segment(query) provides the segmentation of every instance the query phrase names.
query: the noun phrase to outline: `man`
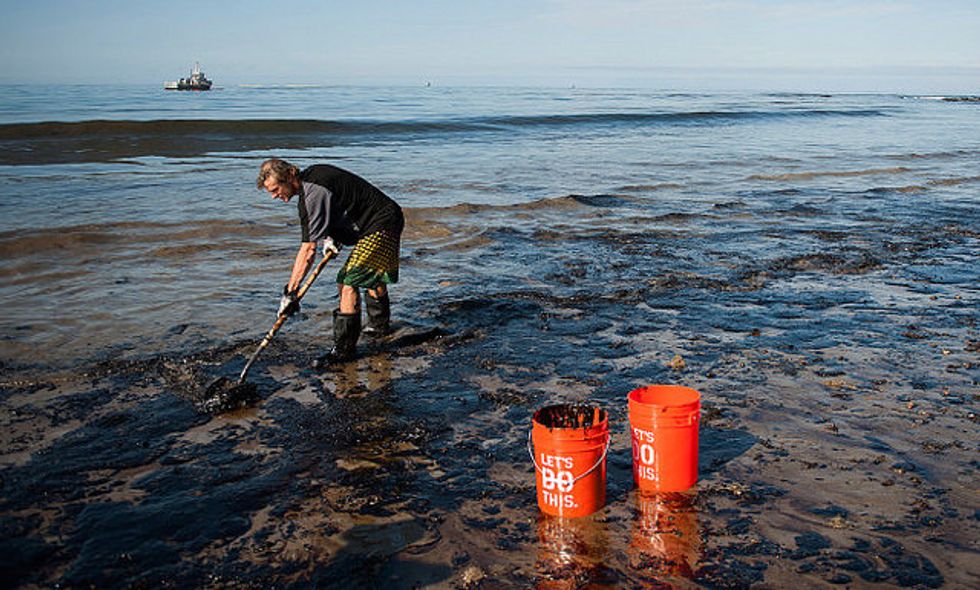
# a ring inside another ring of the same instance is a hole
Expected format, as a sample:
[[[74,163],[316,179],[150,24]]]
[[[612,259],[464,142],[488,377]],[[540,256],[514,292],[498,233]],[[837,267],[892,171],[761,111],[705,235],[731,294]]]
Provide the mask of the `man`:
[[[256,186],[269,192],[274,198],[287,202],[296,195],[302,234],[302,242],[293,265],[291,275],[283,290],[279,313],[291,315],[300,310],[296,294],[313,263],[318,242],[322,241],[324,256],[329,249],[338,254],[343,245],[353,246],[351,253],[337,275],[341,306],[333,313],[334,348],[314,363],[315,368],[353,359],[361,329],[359,287],[366,290],[366,308],[368,321],[364,331],[367,335],[383,335],[388,332],[390,324],[390,306],[387,285],[398,281],[400,236],[404,227],[404,218],[400,206],[380,190],[355,174],[331,165],[315,165],[301,171],[295,166],[281,159],[269,159],[261,165]]]

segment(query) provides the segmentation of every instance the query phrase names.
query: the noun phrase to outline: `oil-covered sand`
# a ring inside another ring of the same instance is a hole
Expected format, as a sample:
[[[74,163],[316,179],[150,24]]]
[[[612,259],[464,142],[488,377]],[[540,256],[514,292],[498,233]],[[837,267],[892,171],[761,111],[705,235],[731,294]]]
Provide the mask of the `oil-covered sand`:
[[[401,284],[392,289],[396,334],[382,342],[361,341],[361,358],[329,372],[315,373],[308,364],[329,345],[330,281],[313,288],[302,316],[288,323],[249,373],[257,398],[219,408],[202,396],[210,379],[236,376],[274,317],[181,327],[170,334],[211,330],[198,344],[130,350],[124,357],[64,368],[18,345],[4,360],[0,421],[0,578],[9,587],[409,588],[784,587],[964,588],[980,586],[977,405],[980,352],[976,258],[980,243],[975,209],[949,209],[924,221],[895,199],[928,199],[917,194],[868,192],[841,202],[776,191],[766,200],[689,203],[688,212],[659,215],[628,194],[561,198],[515,207],[463,206],[409,212]],[[566,522],[540,516],[526,443],[532,413],[544,404],[585,401],[608,409],[612,434],[606,507],[593,517]],[[701,391],[700,482],[687,493],[638,498],[631,480],[626,394],[650,383],[681,383]],[[193,247],[174,258],[174,265],[195,263]]]

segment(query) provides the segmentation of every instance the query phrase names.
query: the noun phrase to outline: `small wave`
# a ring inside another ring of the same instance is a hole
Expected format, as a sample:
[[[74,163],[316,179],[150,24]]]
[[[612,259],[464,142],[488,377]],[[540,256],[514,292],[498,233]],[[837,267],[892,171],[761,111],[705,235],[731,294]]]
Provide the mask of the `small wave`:
[[[407,242],[444,243],[454,243],[485,231],[488,220],[496,219],[509,226],[517,219],[533,219],[546,218],[565,221],[582,219],[605,213],[591,213],[595,209],[613,209],[630,206],[637,200],[627,196],[601,194],[597,195],[569,195],[513,204],[499,205],[464,203],[441,207],[416,207],[404,208],[406,223],[404,237]],[[477,242],[467,242],[467,249]]]
[[[175,242],[187,241],[212,243],[218,240],[268,236],[275,228],[255,223],[215,219],[192,222],[178,223],[135,222],[116,222],[101,224],[90,224],[30,231],[10,231],[0,233],[0,259],[9,261],[25,257],[56,255],[67,253],[78,256],[98,256],[115,246],[137,242],[144,244],[164,243],[174,254],[180,255]]]
[[[155,259],[181,259],[190,258],[205,253],[214,251],[214,245],[209,242],[198,242],[189,244],[163,246],[150,251],[149,256]]]
[[[56,283],[58,281],[68,281],[82,277],[91,274],[91,270],[83,268],[79,268],[66,271],[47,271],[39,270],[35,265],[27,265],[31,268],[26,268],[6,269],[0,268],[0,277],[6,278],[5,283],[9,286],[32,286]]]
[[[765,119],[828,117],[868,117],[885,116],[886,112],[879,109],[787,109],[781,110],[686,111],[678,112],[587,113],[583,114],[494,117],[475,120],[490,126],[498,125],[519,127],[532,126],[600,125],[621,124],[637,125],[652,124],[704,124]]]
[[[621,124],[688,122],[769,118],[830,117],[855,117],[884,116],[885,112],[878,109],[794,109],[766,111],[738,111],[626,112],[538,115],[509,115],[440,119],[408,119],[397,121],[367,120],[276,119],[184,119],[162,120],[96,120],[69,122],[49,121],[45,122],[0,124],[0,140],[43,138],[139,136],[155,136],[194,135],[219,134],[245,136],[257,134],[289,135],[361,133],[368,132],[411,132],[474,131],[505,127],[588,125],[607,123]]]
[[[410,136],[427,137],[440,134],[459,133],[474,134],[540,128],[593,128],[723,124],[771,118],[850,117],[883,116],[886,112],[876,109],[789,109],[766,111],[621,112],[548,115],[521,115],[436,119],[409,119],[394,121],[368,120],[268,119],[95,120],[75,122],[44,122],[1,124],[0,132],[0,164],[11,165],[118,161],[123,159],[149,156],[184,157],[216,152],[241,152],[271,149],[300,149],[338,145],[367,137],[374,140]]]
[[[766,94],[766,96],[778,98],[833,98],[833,94],[816,93],[794,92],[773,92]]]
[[[784,272],[798,273],[807,272],[827,272],[840,275],[855,274],[864,274],[882,268],[882,262],[871,253],[857,251],[844,254],[832,253],[827,252],[778,258],[767,263],[765,271],[770,274],[777,276]]]
[[[624,185],[615,189],[620,192],[650,192],[662,190],[679,189],[684,188],[684,185],[680,184],[667,182],[668,183],[628,185]]]
[[[938,160],[943,160],[963,158],[976,158],[980,155],[980,151],[974,150],[957,150],[953,151],[947,151],[920,153],[916,152],[905,154],[896,154],[887,156],[888,159],[902,161],[915,161],[935,159]]]
[[[919,96],[903,97],[904,98],[910,98],[916,100],[938,101],[945,102],[951,102],[958,103],[962,102],[969,103],[980,103],[980,96],[962,95],[957,96],[937,95],[923,95]]]
[[[874,187],[864,192],[871,193],[890,193],[894,192],[903,193],[920,193],[928,191],[932,188],[937,187],[949,187],[980,182],[980,176],[970,176],[968,177],[957,177],[929,180],[924,184],[907,185],[895,187]]]
[[[318,84],[309,84],[295,83],[293,84],[239,84],[239,88],[260,89],[309,89],[322,88],[325,86]]]
[[[870,194],[888,194],[892,193],[909,194],[917,194],[927,192],[930,188],[920,185],[904,185],[906,186],[890,187],[874,187],[863,192]]]
[[[817,206],[801,203],[788,208],[775,211],[776,213],[792,217],[817,217],[825,214],[825,210]]]
[[[582,209],[588,206],[584,201],[589,198],[578,195],[568,195],[561,197],[548,198],[522,203],[499,205],[463,203],[444,207],[419,207],[405,209],[405,215],[410,219],[426,220],[447,217],[457,217],[489,212],[508,212],[554,210],[559,211],[573,209]]]
[[[464,233],[454,233],[451,238],[444,238],[440,239],[422,235],[417,238],[425,238],[425,245],[414,250],[415,255],[430,255],[439,252],[463,252],[484,247],[492,243],[494,240],[480,232],[468,232]]]
[[[391,185],[396,194],[437,194],[447,192],[496,193],[502,189],[498,183],[463,182],[448,182],[431,179],[418,179]]]
[[[705,215],[693,213],[669,213],[654,217],[653,220],[656,223],[664,223],[679,224],[686,223],[706,217]]]
[[[603,194],[604,195],[593,195],[589,196],[577,195],[571,195],[571,198],[578,202],[590,207],[614,208],[626,206],[634,202],[628,198],[620,196]]]
[[[504,214],[509,220],[521,215],[526,216],[533,212],[546,214],[578,210],[584,211],[591,207],[615,207],[621,205],[626,199],[605,195],[590,197],[578,195],[569,195],[561,197],[548,198],[522,203],[499,205],[464,203],[441,207],[407,207],[403,209],[406,220],[404,237],[408,242],[423,241],[428,243],[453,244],[467,239],[483,231],[483,224],[475,218]],[[471,245],[476,242],[466,242]]]
[[[806,193],[797,188],[781,188],[773,190],[769,190],[758,192],[754,192],[751,194],[755,197],[794,197],[802,195]]]
[[[980,182],[980,176],[970,176],[968,177],[958,177],[943,179],[931,180],[927,183],[931,186],[954,186],[964,184],[968,184]]]
[[[806,180],[823,177],[853,177],[879,175],[894,174],[903,174],[913,171],[905,167],[886,168],[848,171],[819,171],[807,172],[787,173],[771,175],[750,175],[747,180],[779,181]]]
[[[360,135],[394,135],[408,133],[440,133],[473,130],[473,124],[450,122],[394,122],[254,119],[250,120],[182,120],[122,121],[100,120],[95,121],[0,124],[0,165],[25,165],[120,161],[128,158],[152,156],[186,157],[218,152],[243,152],[272,149],[301,149],[334,145],[340,142],[341,138]]]

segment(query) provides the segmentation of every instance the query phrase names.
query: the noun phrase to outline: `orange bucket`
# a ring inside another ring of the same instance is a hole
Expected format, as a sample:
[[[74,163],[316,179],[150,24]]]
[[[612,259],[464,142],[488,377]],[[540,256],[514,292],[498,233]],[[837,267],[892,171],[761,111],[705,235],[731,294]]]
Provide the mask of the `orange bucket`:
[[[535,466],[538,504],[543,513],[554,516],[574,518],[589,515],[602,508],[605,502],[606,474],[606,457],[610,440],[607,412],[597,407],[561,404],[544,407],[535,412],[528,438],[528,450]]]
[[[690,487],[698,480],[698,431],[700,412],[700,394],[695,389],[677,385],[652,385],[634,390],[628,394],[629,418],[632,443],[634,480],[641,492],[659,492],[682,491]]]

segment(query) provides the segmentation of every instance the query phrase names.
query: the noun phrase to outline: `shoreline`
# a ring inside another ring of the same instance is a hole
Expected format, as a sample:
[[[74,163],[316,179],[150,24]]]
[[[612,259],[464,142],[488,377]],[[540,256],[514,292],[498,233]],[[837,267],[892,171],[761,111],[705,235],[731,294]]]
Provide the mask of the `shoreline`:
[[[336,372],[317,374],[305,368],[316,352],[290,338],[275,342],[253,373],[261,398],[254,406],[213,416],[195,410],[193,395],[203,378],[239,365],[250,341],[185,357],[105,366],[65,382],[8,389],[5,396],[2,518],[15,531],[12,571],[19,583],[201,583],[214,575],[229,585],[295,584],[342,574],[354,583],[477,587],[481,579],[517,584],[650,583],[740,588],[759,583],[781,586],[804,578],[812,583],[880,583],[902,587],[970,586],[975,580],[977,521],[969,515],[976,423],[968,374],[941,366],[976,362],[976,328],[964,327],[962,347],[948,330],[919,339],[903,335],[906,353],[940,346],[936,359],[865,345],[800,350],[762,345],[776,328],[700,334],[679,331],[665,348],[613,350],[583,367],[576,342],[593,334],[621,334],[645,297],[618,303],[518,294],[442,307],[443,330],[399,347],[366,347],[360,359]],[[609,409],[613,444],[608,461],[607,506],[593,517],[565,522],[539,517],[524,441],[534,409],[552,402],[589,399]],[[643,374],[653,381],[683,383],[702,391],[701,479],[690,492],[642,500],[632,488],[624,396]],[[524,351],[501,344],[533,336],[546,345],[531,367]],[[919,389],[923,374],[949,383],[939,391]],[[684,356],[686,368],[671,368],[667,349]],[[896,353],[913,362],[897,368],[889,358]],[[162,541],[169,547],[162,557],[149,548]],[[81,552],[82,545],[96,540],[103,549]]]

